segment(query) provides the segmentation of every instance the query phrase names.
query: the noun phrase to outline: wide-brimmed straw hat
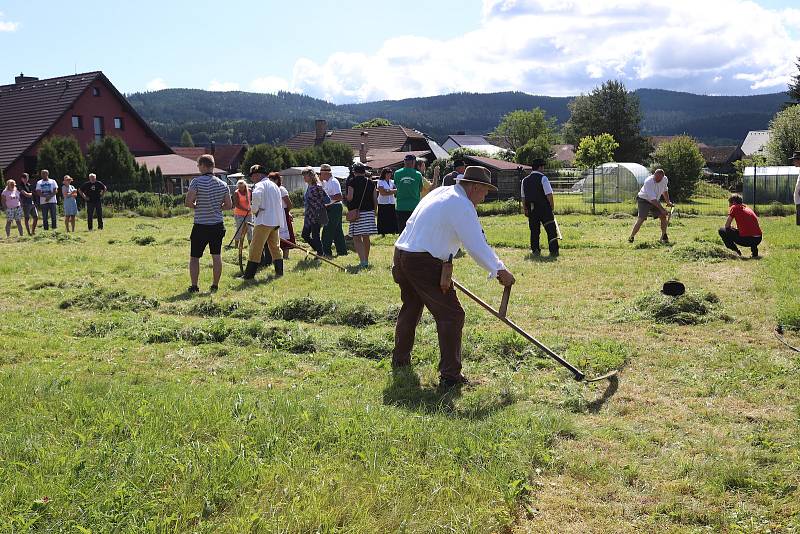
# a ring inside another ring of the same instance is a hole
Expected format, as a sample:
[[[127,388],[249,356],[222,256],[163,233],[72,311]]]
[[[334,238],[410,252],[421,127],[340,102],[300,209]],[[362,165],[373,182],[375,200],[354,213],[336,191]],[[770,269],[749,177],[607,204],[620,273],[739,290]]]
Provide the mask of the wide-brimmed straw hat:
[[[463,176],[460,180],[460,183],[468,182],[477,183],[488,186],[492,190],[497,192],[498,188],[492,184],[490,171],[487,168],[480,166],[468,166],[465,170]]]

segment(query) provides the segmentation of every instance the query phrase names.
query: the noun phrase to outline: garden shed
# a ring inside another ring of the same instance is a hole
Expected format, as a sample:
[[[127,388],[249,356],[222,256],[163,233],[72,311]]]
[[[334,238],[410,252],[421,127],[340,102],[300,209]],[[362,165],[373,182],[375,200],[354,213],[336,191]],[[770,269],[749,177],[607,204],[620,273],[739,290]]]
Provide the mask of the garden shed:
[[[800,172],[800,168],[792,166],[774,166],[754,167],[745,167],[743,179],[743,199],[746,204],[765,204],[776,202],[783,204],[794,204],[793,195]]]
[[[618,203],[633,200],[644,182],[651,172],[645,167],[636,163],[619,163],[614,162],[603,164],[587,171],[583,181],[583,198],[585,203]]]

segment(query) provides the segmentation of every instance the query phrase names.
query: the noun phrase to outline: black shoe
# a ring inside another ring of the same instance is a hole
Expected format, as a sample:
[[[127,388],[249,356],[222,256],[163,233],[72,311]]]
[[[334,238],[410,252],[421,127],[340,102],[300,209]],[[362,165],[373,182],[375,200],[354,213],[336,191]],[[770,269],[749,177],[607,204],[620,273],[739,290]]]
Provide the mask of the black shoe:
[[[751,247],[751,251],[753,259],[754,258],[759,258],[759,252],[757,247]]]
[[[439,387],[441,389],[446,390],[468,386],[472,385],[472,382],[461,374],[458,378],[450,378],[442,377],[440,378]]]
[[[634,236],[630,236],[628,239],[628,243],[633,243],[634,241]]]
[[[189,286],[189,287],[187,290],[188,293],[198,293],[199,291],[199,287],[195,285],[191,285],[193,286]]]
[[[248,261],[247,265],[243,274],[242,278],[246,280],[250,280],[254,278],[257,271],[259,267],[259,262]]]
[[[550,257],[554,257],[554,258],[559,256],[559,251],[557,250],[550,253]]]
[[[213,293],[217,292],[219,288],[218,289],[218,285],[211,285],[209,289],[210,292]]]
[[[276,277],[281,277],[284,273],[284,268],[283,261],[284,260],[280,259],[278,260],[274,260],[273,263],[275,269],[275,273]]]
[[[531,256],[537,257],[541,255],[541,251],[536,249],[533,249],[531,253],[533,255]]]
[[[663,243],[669,243],[669,239],[667,234],[663,234],[661,237],[660,241]]]

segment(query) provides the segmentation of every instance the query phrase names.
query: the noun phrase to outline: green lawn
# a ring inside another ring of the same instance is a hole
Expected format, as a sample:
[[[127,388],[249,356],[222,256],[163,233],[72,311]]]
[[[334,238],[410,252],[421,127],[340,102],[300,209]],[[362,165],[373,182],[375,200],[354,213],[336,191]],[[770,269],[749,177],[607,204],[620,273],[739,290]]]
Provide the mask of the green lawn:
[[[227,250],[220,293],[186,296],[189,219],[111,218],[103,232],[42,235],[0,243],[0,298],[5,311],[0,338],[0,532],[490,532],[795,531],[800,529],[800,359],[771,337],[777,321],[800,327],[800,235],[791,218],[763,218],[766,240],[761,261],[731,259],[716,243],[721,217],[673,218],[670,246],[658,245],[656,222],[647,222],[634,246],[625,242],[633,219],[621,214],[608,216],[561,215],[563,255],[556,261],[529,259],[526,220],[520,216],[483,217],[486,234],[519,281],[512,293],[509,317],[592,374],[622,367],[618,386],[580,384],[466,299],[465,373],[481,383],[460,393],[441,394],[436,388],[436,329],[427,313],[418,330],[414,372],[393,376],[388,361],[399,294],[390,274],[392,238],[374,240],[371,269],[352,274],[291,256],[283,279],[243,283],[237,276],[236,253]],[[653,301],[662,281],[679,277],[692,292],[718,298],[692,326],[659,322],[636,305]],[[499,303],[501,291],[469,258],[457,259],[455,277],[490,302]],[[201,289],[209,287],[209,260],[202,260]],[[342,263],[356,265],[353,253]]]

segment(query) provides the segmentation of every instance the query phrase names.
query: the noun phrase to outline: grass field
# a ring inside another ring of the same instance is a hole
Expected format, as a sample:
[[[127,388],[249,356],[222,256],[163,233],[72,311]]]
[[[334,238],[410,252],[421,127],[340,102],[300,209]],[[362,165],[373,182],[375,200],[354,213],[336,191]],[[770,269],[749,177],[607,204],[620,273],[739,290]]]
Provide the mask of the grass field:
[[[648,222],[632,246],[625,241],[633,218],[619,214],[610,216],[562,215],[563,253],[557,261],[528,257],[526,220],[519,216],[483,217],[487,237],[516,276],[509,317],[590,373],[623,368],[618,386],[580,384],[466,299],[465,373],[481,384],[456,394],[437,392],[435,328],[427,312],[419,328],[412,372],[393,376],[388,361],[399,295],[390,273],[392,238],[375,239],[370,270],[347,274],[293,255],[282,279],[245,283],[237,278],[236,253],[227,250],[220,293],[186,295],[189,219],[112,218],[102,233],[48,234],[0,243],[0,296],[5,318],[0,330],[0,532],[795,532],[800,530],[800,358],[772,338],[778,320],[794,328],[787,337],[800,345],[800,235],[791,218],[762,218],[766,239],[760,260],[734,259],[716,243],[720,217],[674,218],[670,246],[658,245],[655,222]],[[465,257],[456,261],[455,277],[490,302],[499,303],[501,289]],[[655,294],[664,280],[681,279],[692,294],[677,311]],[[203,258],[200,288],[209,286],[209,258]],[[353,253],[342,263],[356,265]]]

